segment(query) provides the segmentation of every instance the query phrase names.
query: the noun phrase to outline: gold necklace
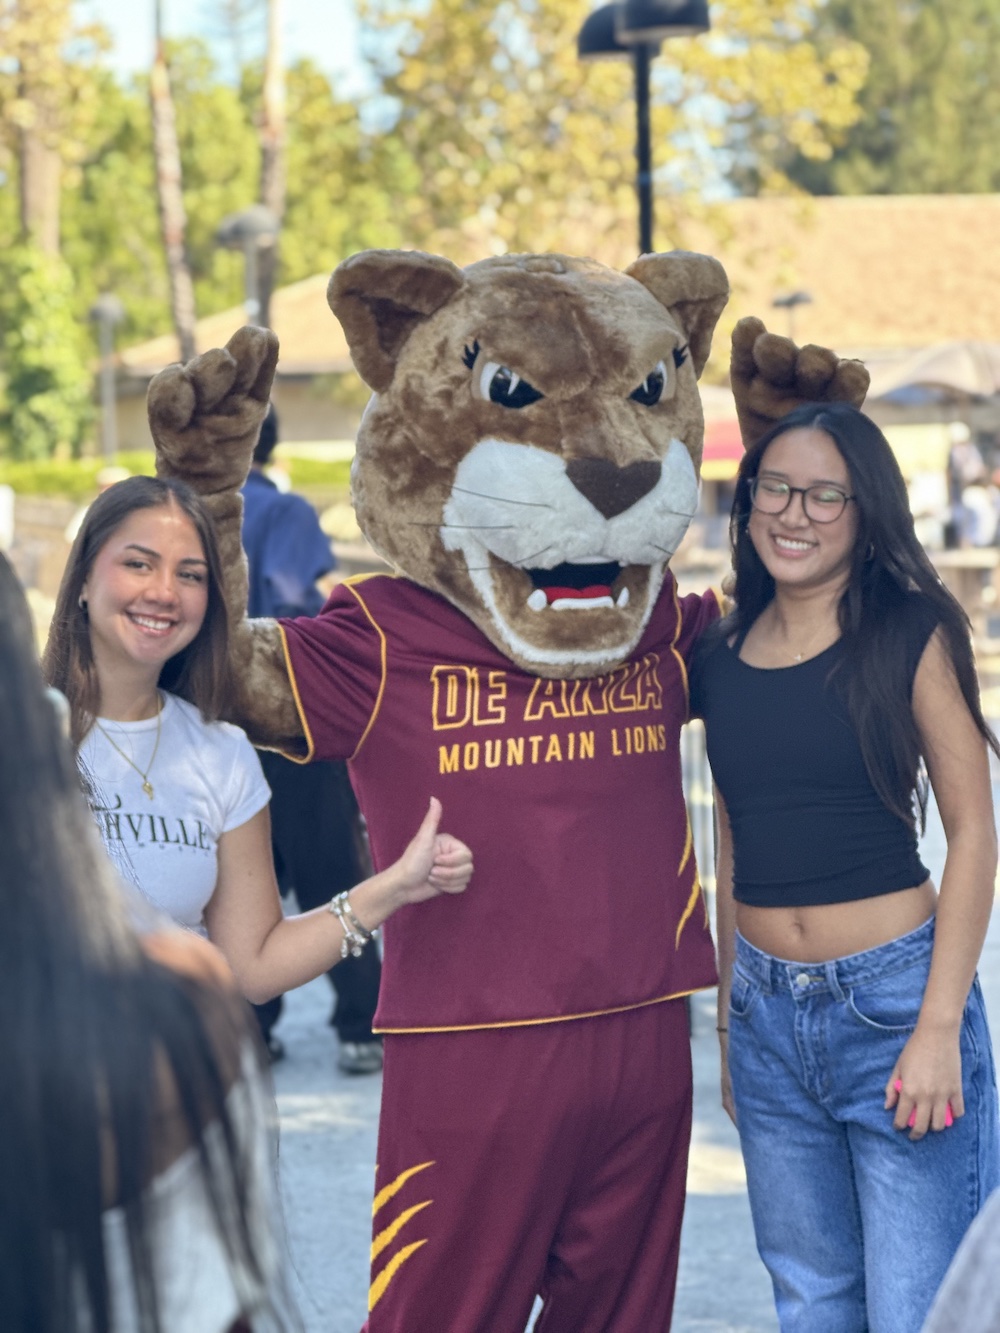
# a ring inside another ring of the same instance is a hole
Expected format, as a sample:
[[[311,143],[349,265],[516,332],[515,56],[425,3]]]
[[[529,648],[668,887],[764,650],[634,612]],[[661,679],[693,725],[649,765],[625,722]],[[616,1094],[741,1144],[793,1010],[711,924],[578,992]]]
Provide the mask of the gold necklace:
[[[793,663],[801,663],[807,654],[817,642],[822,632],[828,632],[829,626],[820,626],[820,633],[814,632],[811,636],[803,648],[795,654],[787,650]]]
[[[99,719],[95,718],[95,724],[109,743],[117,752],[139,775],[143,779],[142,790],[151,801],[154,797],[154,789],[148,777],[157,753],[161,731],[161,720],[163,708],[162,696],[157,692],[158,704],[156,734],[153,750],[145,772],[121,748],[101,724]]]

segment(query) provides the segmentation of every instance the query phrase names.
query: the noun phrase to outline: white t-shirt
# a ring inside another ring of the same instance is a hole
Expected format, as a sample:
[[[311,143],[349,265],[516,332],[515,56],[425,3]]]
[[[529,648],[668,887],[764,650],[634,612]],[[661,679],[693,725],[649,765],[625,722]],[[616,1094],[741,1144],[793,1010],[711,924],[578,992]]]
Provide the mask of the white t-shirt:
[[[157,734],[157,718],[128,723],[100,718],[81,743],[80,758],[95,785],[94,809],[107,846],[133,873],[135,883],[154,906],[177,923],[204,933],[203,912],[215,889],[217,877],[217,843],[221,834],[239,827],[268,804],[271,795],[257,755],[241,729],[224,722],[205,723],[196,706],[163,691],[159,742],[150,765]],[[103,731],[138,767],[138,772],[110,743]],[[154,795],[144,793],[142,773],[146,773]]]

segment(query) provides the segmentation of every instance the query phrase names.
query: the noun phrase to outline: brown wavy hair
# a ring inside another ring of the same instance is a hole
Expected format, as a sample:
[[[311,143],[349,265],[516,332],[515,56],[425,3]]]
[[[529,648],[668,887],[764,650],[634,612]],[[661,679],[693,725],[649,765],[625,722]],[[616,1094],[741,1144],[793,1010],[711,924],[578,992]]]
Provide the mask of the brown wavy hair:
[[[159,685],[197,706],[207,721],[218,719],[228,683],[228,621],[223,597],[221,562],[212,517],[203,502],[188,486],[178,480],[136,476],[119,482],[97,497],[88,509],[69,556],[61,583],[42,664],[48,683],[66,696],[71,712],[71,740],[77,748],[92,725],[100,707],[100,689],[91,644],[88,614],[81,602],[81,592],[102,547],[129,516],[139,510],[175,506],[191,520],[199,536],[208,568],[208,602],[204,622],[193,641],[163,665]]]

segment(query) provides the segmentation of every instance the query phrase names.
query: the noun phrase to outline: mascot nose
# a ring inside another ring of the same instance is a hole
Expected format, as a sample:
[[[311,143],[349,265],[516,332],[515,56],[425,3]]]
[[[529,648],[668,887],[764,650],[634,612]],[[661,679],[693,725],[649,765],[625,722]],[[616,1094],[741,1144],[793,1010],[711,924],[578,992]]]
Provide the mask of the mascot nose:
[[[566,472],[571,482],[606,519],[610,519],[627,510],[656,486],[661,476],[661,462],[653,460],[638,461],[621,468],[609,460],[598,458],[580,458],[571,460],[566,466]]]

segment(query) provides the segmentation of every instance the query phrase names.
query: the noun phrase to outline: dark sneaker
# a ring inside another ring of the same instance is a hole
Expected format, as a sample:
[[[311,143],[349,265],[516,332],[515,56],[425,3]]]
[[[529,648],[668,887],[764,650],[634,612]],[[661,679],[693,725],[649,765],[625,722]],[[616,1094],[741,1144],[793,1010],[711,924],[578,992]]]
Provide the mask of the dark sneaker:
[[[357,1075],[377,1073],[382,1069],[383,1055],[381,1043],[377,1041],[365,1042],[340,1042],[337,1063],[338,1069],[346,1074]]]

